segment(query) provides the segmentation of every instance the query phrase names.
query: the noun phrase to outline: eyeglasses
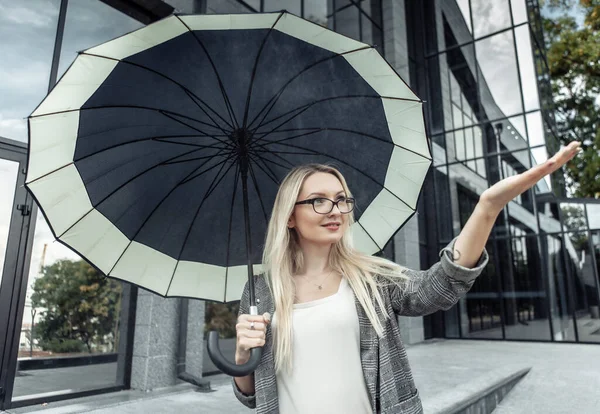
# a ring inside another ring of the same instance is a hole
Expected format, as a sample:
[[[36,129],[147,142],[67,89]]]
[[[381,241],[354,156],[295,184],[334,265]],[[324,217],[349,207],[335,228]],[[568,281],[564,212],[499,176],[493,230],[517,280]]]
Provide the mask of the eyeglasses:
[[[354,198],[347,198],[343,197],[345,198],[340,198],[336,201],[326,198],[317,198],[301,201],[294,204],[298,205],[307,204],[312,204],[314,211],[319,214],[328,214],[332,211],[334,206],[337,206],[339,211],[343,214],[347,214],[354,210],[355,200]]]

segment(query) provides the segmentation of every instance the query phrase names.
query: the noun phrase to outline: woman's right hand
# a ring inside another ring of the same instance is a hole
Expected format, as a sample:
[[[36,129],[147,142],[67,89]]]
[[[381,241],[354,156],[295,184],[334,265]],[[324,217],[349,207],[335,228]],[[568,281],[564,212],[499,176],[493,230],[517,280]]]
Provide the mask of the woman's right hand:
[[[270,323],[270,313],[266,313],[262,315],[251,315],[245,314],[239,315],[236,327],[237,338],[236,341],[236,346],[235,361],[237,365],[241,365],[247,362],[250,357],[250,351],[252,348],[264,346],[265,342],[267,325]]]

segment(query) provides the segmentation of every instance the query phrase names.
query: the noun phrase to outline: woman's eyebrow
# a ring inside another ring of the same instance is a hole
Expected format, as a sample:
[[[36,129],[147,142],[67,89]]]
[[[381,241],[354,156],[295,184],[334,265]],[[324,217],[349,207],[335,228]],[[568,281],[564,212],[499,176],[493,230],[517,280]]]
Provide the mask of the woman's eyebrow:
[[[326,194],[324,193],[318,192],[314,192],[316,193],[312,193],[307,196],[308,197],[315,195],[320,196],[326,196]],[[337,193],[335,194],[337,195],[346,193],[345,192],[345,190],[342,190]]]

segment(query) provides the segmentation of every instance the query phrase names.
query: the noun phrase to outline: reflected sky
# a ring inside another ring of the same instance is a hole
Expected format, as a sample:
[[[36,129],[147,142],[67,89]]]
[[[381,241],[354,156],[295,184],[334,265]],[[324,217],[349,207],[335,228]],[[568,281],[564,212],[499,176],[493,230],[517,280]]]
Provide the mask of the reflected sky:
[[[0,136],[25,142],[27,138],[26,119],[47,93],[59,5],[59,0],[29,0],[25,2],[17,2],[9,0],[0,0],[0,55],[2,59],[0,66],[0,130]]]

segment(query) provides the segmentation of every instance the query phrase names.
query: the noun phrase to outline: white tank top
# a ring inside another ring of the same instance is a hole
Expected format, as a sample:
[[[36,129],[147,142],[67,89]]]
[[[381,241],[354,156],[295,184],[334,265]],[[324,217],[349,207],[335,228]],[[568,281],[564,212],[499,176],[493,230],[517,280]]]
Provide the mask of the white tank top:
[[[332,296],[309,302],[294,305],[293,316],[293,369],[291,374],[281,373],[277,375],[277,387],[280,414],[366,414],[372,412],[362,369],[360,355],[360,329],[353,291],[345,278],[342,278],[338,292]],[[277,330],[276,311],[272,321],[272,329]]]

